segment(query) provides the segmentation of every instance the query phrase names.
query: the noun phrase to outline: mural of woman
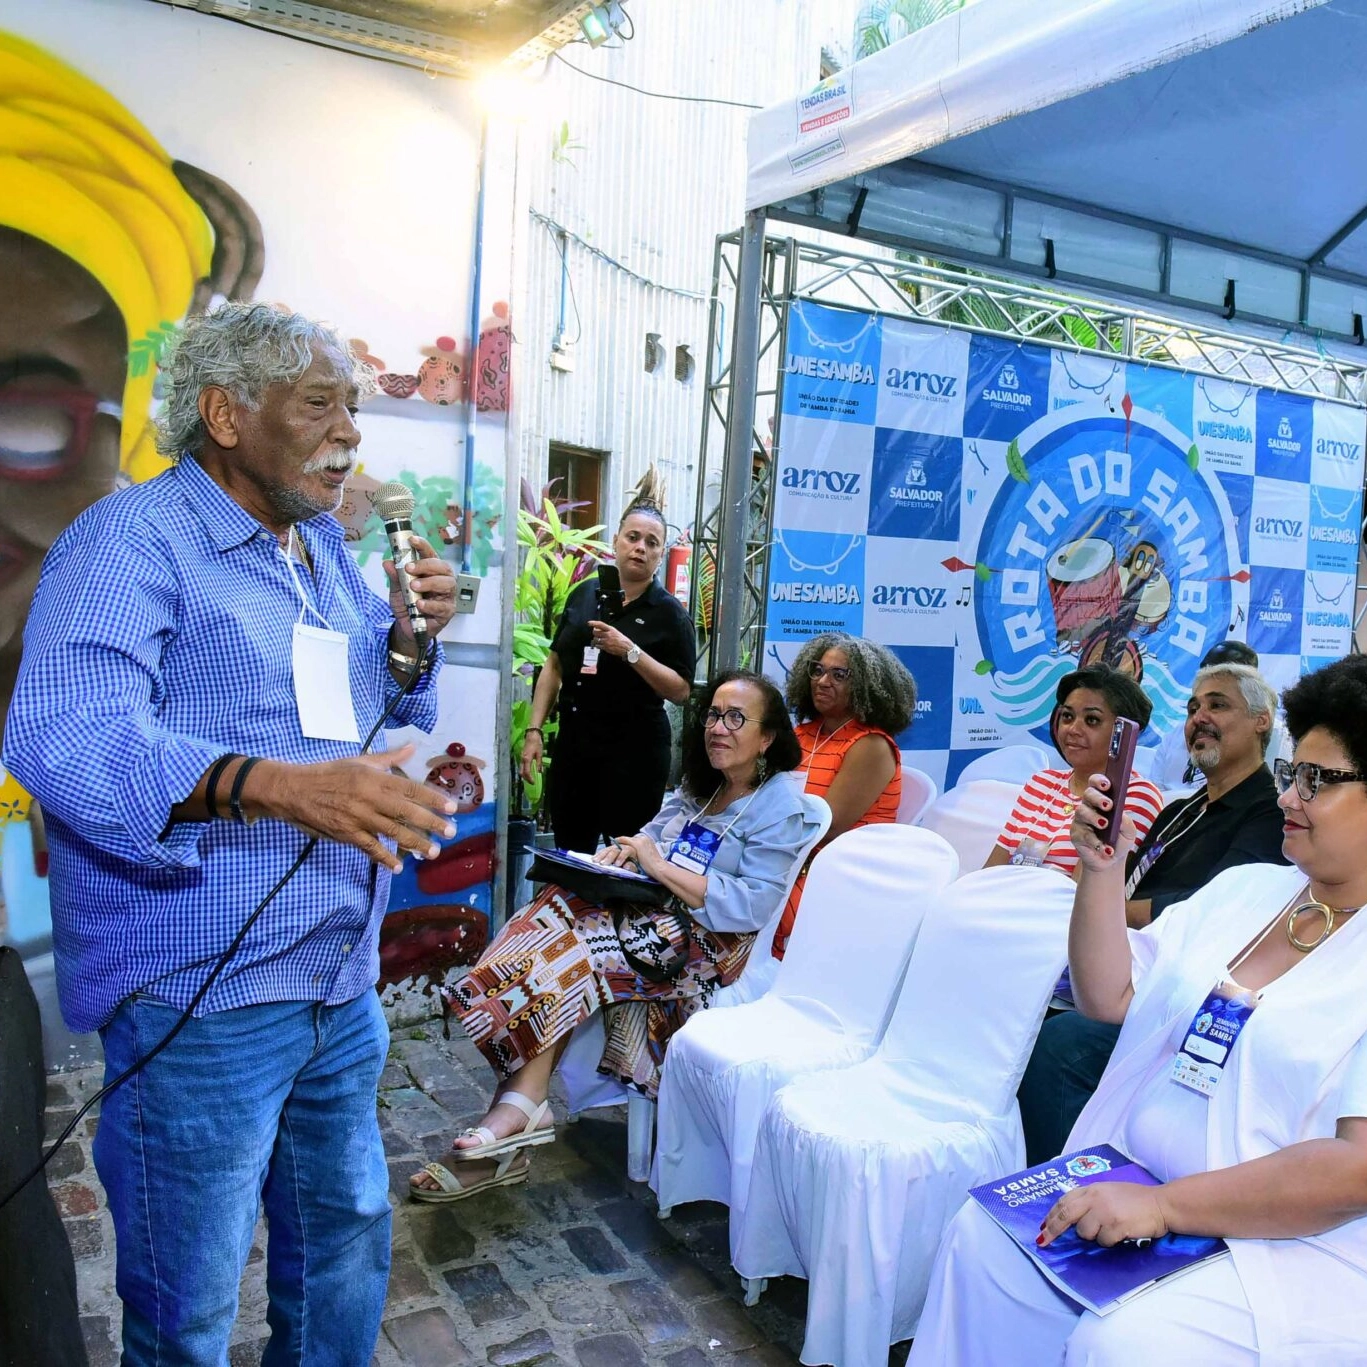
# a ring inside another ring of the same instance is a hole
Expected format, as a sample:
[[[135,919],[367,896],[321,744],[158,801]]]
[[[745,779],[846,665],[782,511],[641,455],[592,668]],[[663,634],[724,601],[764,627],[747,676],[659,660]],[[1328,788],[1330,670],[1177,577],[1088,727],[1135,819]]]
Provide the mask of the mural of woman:
[[[163,468],[153,446],[151,419],[158,356],[179,321],[217,296],[251,297],[264,262],[259,222],[238,195],[209,174],[172,160],[144,127],[109,93],[48,53],[10,33],[0,32],[0,368],[0,718],[7,713],[22,650],[22,634],[43,558],[68,523],[122,480],[143,481]],[[51,933],[40,813],[12,777],[0,767],[0,878],[0,1030],[0,1113],[17,1118],[0,1141],[0,1190],[7,1190],[31,1169],[41,1148],[43,1056],[39,1006],[20,958],[47,950]],[[46,1183],[34,1180],[0,1214],[0,1261],[14,1270],[0,1290],[0,1354],[12,1361],[84,1363],[72,1258]]]
[[[22,647],[22,631],[43,556],[67,523],[122,479],[137,482],[157,473],[165,463],[155,454],[150,427],[157,358],[179,321],[214,297],[251,298],[264,263],[260,224],[242,198],[213,176],[170,158],[141,123],[109,93],[49,53],[11,34],[0,32],[0,280],[0,496],[0,716],[7,710]],[[25,816],[29,799],[9,776],[0,771],[0,824]]]

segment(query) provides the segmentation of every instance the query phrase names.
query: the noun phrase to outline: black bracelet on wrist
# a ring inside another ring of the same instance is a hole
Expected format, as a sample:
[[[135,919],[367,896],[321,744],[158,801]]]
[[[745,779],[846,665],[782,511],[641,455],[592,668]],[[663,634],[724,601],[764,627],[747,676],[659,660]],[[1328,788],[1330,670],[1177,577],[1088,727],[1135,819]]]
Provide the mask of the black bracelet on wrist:
[[[218,819],[219,815],[217,804],[217,785],[227,767],[233,760],[242,757],[230,753],[222,756],[214,763],[209,772],[206,784],[205,795],[205,802],[208,814],[210,820]]]
[[[254,766],[260,762],[260,757],[249,757],[244,760],[236,773],[229,798],[229,806],[232,818],[240,824],[249,824],[241,805],[241,796],[246,777]]]
[[[543,735],[543,728],[539,726],[525,727],[525,734],[530,734],[534,733],[539,735]]]

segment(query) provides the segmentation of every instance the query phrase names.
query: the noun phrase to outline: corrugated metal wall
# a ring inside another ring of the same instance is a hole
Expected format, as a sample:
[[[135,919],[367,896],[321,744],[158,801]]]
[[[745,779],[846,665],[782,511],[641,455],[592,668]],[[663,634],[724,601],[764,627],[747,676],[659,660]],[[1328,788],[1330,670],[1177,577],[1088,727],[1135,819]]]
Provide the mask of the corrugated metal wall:
[[[604,516],[615,522],[627,491],[653,459],[669,479],[669,520],[682,525],[691,521],[702,410],[714,238],[741,224],[747,109],[655,99],[589,79],[551,60],[539,113],[522,128],[517,171],[528,220],[520,225],[523,291],[514,302],[521,470],[537,485],[544,481],[548,447],[553,441],[608,453]],[[618,49],[571,45],[563,57],[588,72],[652,90],[769,105],[819,80],[822,45],[849,50],[858,0],[633,0],[628,6],[636,36]],[[551,222],[573,234],[563,242],[572,287],[565,330],[575,369],[561,374],[549,365],[562,293],[561,244]],[[687,344],[696,363],[692,381],[675,380],[675,347]],[[664,356],[653,374],[644,369],[647,333],[659,334]],[[552,154],[563,125],[575,147]]]

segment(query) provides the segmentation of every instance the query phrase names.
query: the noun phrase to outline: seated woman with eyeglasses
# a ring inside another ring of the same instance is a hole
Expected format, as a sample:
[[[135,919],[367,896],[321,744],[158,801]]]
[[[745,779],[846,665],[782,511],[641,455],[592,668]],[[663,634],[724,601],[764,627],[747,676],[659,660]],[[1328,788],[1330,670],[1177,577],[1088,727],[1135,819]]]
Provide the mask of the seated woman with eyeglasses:
[[[983,1211],[970,1201],[956,1216],[942,1241],[908,1367],[989,1363],[1201,1363],[1319,1366],[1367,1362],[1367,925],[1361,918],[1367,891],[1367,658],[1353,655],[1301,679],[1282,698],[1296,760],[1275,762],[1289,866],[1249,865],[1227,870],[1148,927],[1127,933],[1124,894],[1125,854],[1135,842],[1134,823],[1122,819],[1117,839],[1104,777],[1093,776],[1072,826],[1081,865],[1068,944],[1072,982],[1079,1010],[1123,1027],[1100,1085],[1069,1136],[1065,1152],[1109,1142],[1152,1172],[1160,1185],[1105,1183],[1077,1187],[1058,1199],[1042,1226],[1038,1242],[1047,1247],[1067,1231],[1104,1246],[1172,1234],[1222,1237],[1231,1253],[1153,1287],[1103,1317],[1085,1311],[1053,1289]],[[1218,1051],[1207,1039],[1216,1013],[1231,1027]]]
[[[599,852],[597,861],[611,866],[629,861],[674,894],[667,907],[625,918],[551,885],[504,927],[474,968],[447,994],[448,1003],[497,1076],[493,1102],[480,1124],[458,1137],[446,1157],[413,1176],[409,1188],[417,1201],[456,1201],[487,1188],[525,1181],[529,1157],[519,1151],[554,1140],[547,1094],[553,1070],[575,1026],[602,1009],[607,1041],[600,1069],[653,1098],[667,1042],[691,1014],[707,1006],[716,990],[734,980],[744,965],[757,930],[772,920],[797,858],[817,829],[803,805],[801,783],[793,773],[802,756],[782,695],[768,679],[746,671],[726,671],[711,682],[683,730],[683,781],[644,829]]]
[[[833,816],[822,846],[851,829],[871,824],[896,822],[901,799],[901,755],[896,737],[912,723],[916,704],[916,684],[912,675],[886,647],[840,631],[818,634],[801,648],[787,676],[786,700],[799,723],[795,731],[804,756],[800,768],[807,792],[825,798]],[[791,892],[772,943],[772,957],[782,960],[798,911],[806,876],[805,867]]]

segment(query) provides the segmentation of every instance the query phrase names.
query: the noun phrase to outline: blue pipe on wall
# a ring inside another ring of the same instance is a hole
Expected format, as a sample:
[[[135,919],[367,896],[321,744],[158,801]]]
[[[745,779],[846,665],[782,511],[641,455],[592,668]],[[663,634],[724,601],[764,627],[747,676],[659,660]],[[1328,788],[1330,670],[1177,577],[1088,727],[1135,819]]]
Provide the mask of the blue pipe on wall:
[[[473,534],[477,395],[478,369],[478,349],[480,337],[483,239],[488,130],[488,115],[481,118],[477,174],[477,191],[474,230],[470,311],[469,346],[467,354],[467,428],[465,444],[463,512],[461,534],[461,571],[470,572],[470,552]]]

